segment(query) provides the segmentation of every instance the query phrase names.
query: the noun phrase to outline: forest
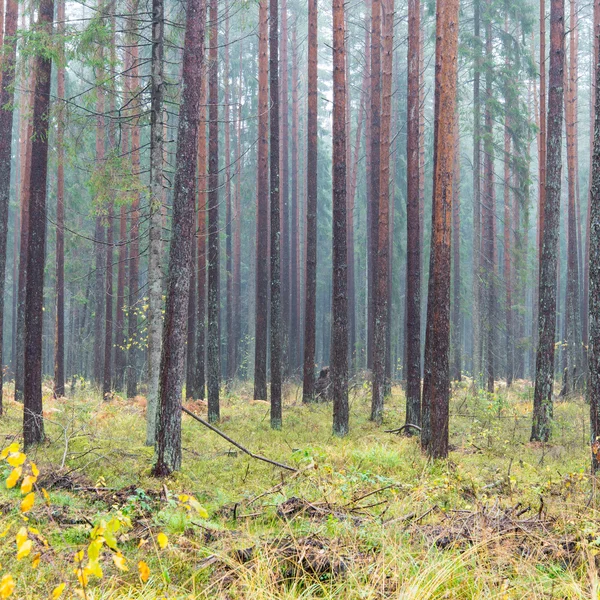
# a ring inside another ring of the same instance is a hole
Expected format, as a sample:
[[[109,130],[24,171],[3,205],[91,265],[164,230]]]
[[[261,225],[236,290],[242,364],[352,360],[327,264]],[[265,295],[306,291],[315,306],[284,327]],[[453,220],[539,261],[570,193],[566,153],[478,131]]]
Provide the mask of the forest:
[[[600,37],[599,0],[0,0],[0,599],[370,599],[600,599]]]

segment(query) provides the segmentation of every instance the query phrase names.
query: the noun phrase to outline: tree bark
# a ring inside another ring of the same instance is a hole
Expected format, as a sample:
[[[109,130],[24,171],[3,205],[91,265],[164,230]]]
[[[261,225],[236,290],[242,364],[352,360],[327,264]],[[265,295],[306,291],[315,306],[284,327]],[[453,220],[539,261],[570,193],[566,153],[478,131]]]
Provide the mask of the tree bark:
[[[159,391],[160,400],[157,429],[156,461],[152,471],[155,476],[166,476],[181,467],[181,404],[184,373],[187,309],[191,263],[191,249],[194,242],[194,206],[190,199],[194,197],[201,93],[202,68],[204,48],[205,0],[189,0],[186,9],[186,25],[183,55],[183,79],[176,161],[177,168],[174,185],[172,236],[169,258],[169,269],[167,281],[167,295],[163,333]]]
[[[267,363],[268,307],[268,284],[269,280],[268,265],[269,190],[269,147],[269,103],[268,80],[268,7],[267,0],[259,0],[259,47],[258,66],[259,70],[258,89],[258,146],[257,169],[257,218],[256,241],[256,292],[254,394],[254,399],[267,400]]]
[[[381,90],[380,157],[378,219],[376,267],[375,308],[374,337],[373,372],[373,390],[371,419],[380,423],[383,417],[385,386],[385,370],[387,345],[388,311],[389,244],[390,234],[390,146],[392,79],[393,45],[393,19],[394,11],[393,0],[381,0],[382,24],[381,63]]]
[[[5,26],[4,35],[5,46],[1,66],[0,103],[0,415],[2,415],[3,409],[2,378],[4,370],[4,363],[2,351],[3,345],[3,331],[5,300],[5,280],[8,227],[8,212],[10,196],[11,170],[11,149],[13,122],[14,82],[14,71],[16,59],[16,35],[18,16],[18,3],[14,0],[6,0]]]
[[[345,119],[346,111],[345,58],[345,25],[343,0],[333,0],[333,132],[333,182],[333,240],[332,255],[333,267],[332,290],[332,316],[331,365],[333,408],[333,434],[341,436],[346,435],[349,430],[348,385],[348,309],[347,286],[347,250],[346,147],[346,132]]]
[[[408,7],[409,13],[407,71],[407,214],[406,313],[406,423],[419,426],[421,422],[421,259],[420,205],[420,174],[419,161],[420,121],[419,117],[421,80],[419,54],[421,29],[420,20],[420,0],[410,0]],[[406,433],[412,433],[408,428]]]
[[[600,62],[598,53],[594,55],[596,94],[595,92],[594,138],[593,151],[591,163],[592,168],[590,197],[589,246],[589,313],[588,388],[590,407],[591,435],[591,454],[592,470],[595,474],[600,468],[600,335],[600,94],[596,92],[600,87]],[[596,45],[600,39],[600,0],[594,0],[594,40]]]
[[[307,90],[308,104],[306,128],[307,132],[306,145],[306,236],[305,295],[305,310],[303,388],[303,402],[314,402],[315,368],[316,305],[317,245],[317,109],[317,49],[318,45],[317,36],[317,0],[308,0],[308,61]]]
[[[270,354],[271,388],[270,420],[272,429],[281,429],[282,423],[282,337],[281,274],[281,243],[280,186],[279,168],[280,164],[279,139],[279,101],[278,26],[278,0],[270,0],[269,30],[270,120],[270,262],[271,271],[270,276],[271,290],[270,299]]]
[[[220,416],[219,398],[221,373],[220,360],[220,302],[219,215],[219,149],[218,46],[218,0],[210,0],[210,15],[211,29],[209,50],[210,56],[208,75],[209,107],[209,128],[208,199],[208,279],[207,302],[207,381],[208,403],[208,419],[211,423],[219,420]]]
[[[542,233],[542,249],[539,276],[538,335],[532,432],[531,441],[549,441],[553,409],[552,395],[553,391],[556,320],[556,296],[559,226],[561,183],[561,157],[563,112],[564,26],[564,0],[551,0],[550,64],[546,156],[546,178]]]
[[[30,200],[30,216],[27,261],[27,279],[25,309],[25,362],[23,428],[24,446],[27,448],[44,440],[44,425],[42,413],[42,344],[43,322],[43,298],[46,232],[46,196],[48,157],[48,137],[52,59],[46,55],[38,53],[34,61],[35,79],[33,113],[33,133],[30,170],[31,193]],[[47,35],[51,35],[54,15],[54,0],[42,0],[39,6],[38,19],[38,28]]]
[[[445,458],[448,454],[449,405],[450,391],[449,361],[450,339],[450,285],[451,263],[451,222],[454,157],[454,118],[456,107],[456,87],[459,5],[458,0],[440,0],[437,5],[436,26],[435,110],[434,141],[434,178],[430,264],[426,333],[421,444],[431,458]]]

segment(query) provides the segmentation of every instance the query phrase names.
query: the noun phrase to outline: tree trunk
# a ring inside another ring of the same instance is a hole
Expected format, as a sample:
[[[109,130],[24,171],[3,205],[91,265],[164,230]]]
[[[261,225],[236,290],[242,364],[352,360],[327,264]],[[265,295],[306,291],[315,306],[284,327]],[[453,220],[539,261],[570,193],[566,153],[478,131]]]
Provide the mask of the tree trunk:
[[[219,397],[221,372],[220,363],[220,286],[219,269],[220,265],[219,254],[219,159],[218,68],[218,0],[210,0],[210,15],[211,29],[209,51],[210,55],[208,76],[209,104],[209,152],[208,175],[208,290],[207,299],[207,371],[208,417],[209,422],[217,422],[220,417]]]
[[[486,325],[485,324],[486,376],[487,392],[494,393],[495,367],[494,361],[496,349],[495,345],[496,333],[495,329],[496,311],[496,283],[495,279],[496,265],[495,238],[495,217],[494,153],[492,105],[494,101],[492,85],[493,76],[492,69],[492,37],[491,16],[486,19],[486,88],[484,156],[484,195],[482,277],[484,282]]]
[[[44,440],[44,426],[42,412],[42,344],[43,322],[43,298],[46,234],[46,198],[48,155],[48,138],[52,60],[48,55],[38,54],[34,60],[35,79],[33,113],[33,133],[30,170],[31,193],[30,200],[30,215],[27,260],[27,276],[25,310],[25,362],[23,428],[24,446],[27,448]],[[47,35],[51,35],[54,15],[54,0],[42,0],[39,7],[38,18],[38,27]]]
[[[150,212],[148,284],[148,384],[146,422],[146,445],[154,446],[156,438],[156,422],[158,402],[162,330],[162,285],[163,277],[161,261],[162,255],[162,218],[163,184],[164,122],[163,104],[165,84],[164,79],[164,0],[152,0],[152,38],[150,139],[151,137],[150,160],[151,175],[150,180]]]
[[[5,42],[3,58],[1,66],[0,103],[0,416],[3,411],[2,377],[4,370],[4,364],[2,352],[3,344],[3,331],[5,300],[5,280],[8,225],[8,211],[10,196],[11,170],[11,149],[13,122],[14,81],[14,70],[16,59],[16,47],[17,41],[15,35],[17,29],[18,13],[18,3],[14,0],[7,0],[5,18]]]
[[[201,85],[204,44],[205,0],[189,0],[186,9],[186,26],[183,55],[183,79],[176,161],[177,168],[174,185],[172,232],[167,283],[167,294],[162,345],[159,392],[160,401],[157,428],[156,461],[152,471],[155,476],[165,476],[181,467],[181,404],[184,373],[187,310],[191,263],[191,249],[194,242],[194,204],[189,199],[194,197],[201,93]]]
[[[333,0],[333,137],[333,206],[332,210],[333,228],[333,240],[332,255],[333,267],[332,290],[332,319],[331,362],[333,409],[333,431],[335,435],[345,436],[349,430],[348,385],[348,310],[347,283],[346,160],[346,134],[345,119],[346,111],[345,58],[345,25],[343,0]]]
[[[591,450],[592,470],[595,474],[600,468],[600,312],[600,94],[596,92],[600,87],[600,60],[597,52],[594,57],[595,71],[595,84],[596,88],[595,99],[594,140],[591,164],[592,168],[590,197],[589,246],[589,319],[588,384],[590,408],[591,434]],[[596,44],[600,39],[600,1],[594,0],[594,37]]]
[[[438,1],[436,20],[436,54],[434,144],[434,175],[430,264],[426,333],[421,444],[431,458],[445,458],[448,454],[449,403],[450,393],[449,359],[450,343],[450,286],[451,264],[451,222],[454,157],[454,122],[455,118],[459,4],[458,0]]]
[[[254,394],[254,399],[267,400],[267,357],[268,311],[268,284],[269,280],[268,265],[269,180],[268,146],[269,142],[268,43],[268,7],[267,0],[259,0],[259,48],[258,65],[259,71],[258,88],[258,146],[257,169],[257,218],[256,241],[256,292]]]
[[[368,225],[370,232],[370,239],[367,250],[370,254],[369,287],[368,301],[367,346],[367,367],[373,369],[375,320],[377,297],[378,239],[379,224],[380,176],[381,128],[381,0],[371,0],[371,66],[370,70],[371,80],[370,112],[371,126],[370,130],[371,138],[370,210],[371,219]],[[375,418],[372,409],[371,418]]]
[[[118,260],[117,283],[117,293],[115,315],[115,373],[114,386],[116,390],[121,391],[124,389],[126,364],[125,340],[125,289],[127,258],[127,224],[126,209],[123,204],[120,209],[119,228],[119,243]],[[122,154],[128,152],[128,136],[123,135],[121,150]]]
[[[420,425],[421,421],[421,268],[420,195],[420,174],[419,161],[420,121],[419,117],[421,77],[419,55],[421,26],[420,21],[420,0],[410,0],[408,7],[409,14],[407,72],[407,211],[406,314],[406,409],[406,424]]]
[[[380,163],[379,184],[378,221],[376,268],[375,306],[373,372],[373,392],[371,414],[371,419],[380,423],[383,417],[385,386],[385,369],[387,344],[388,308],[389,247],[390,229],[389,219],[390,213],[390,145],[393,45],[393,0],[382,0],[381,8],[382,18],[381,69],[381,80]]]
[[[306,128],[307,133],[306,160],[306,233],[305,300],[305,311],[303,389],[303,403],[314,401],[315,369],[316,304],[317,246],[317,109],[317,44],[317,0],[308,0],[308,61],[307,90],[308,104]]]
[[[281,266],[280,262],[281,244],[280,236],[281,232],[279,164],[280,157],[279,150],[279,79],[278,48],[279,44],[278,35],[278,0],[270,0],[269,30],[270,120],[270,232],[271,239],[270,248],[271,285],[270,304],[270,359],[271,381],[271,401],[270,420],[272,429],[281,429],[282,423],[282,347]]]
[[[460,382],[462,377],[462,333],[461,310],[461,286],[460,263],[460,189],[460,136],[459,115],[458,106],[455,116],[455,151],[453,181],[452,228],[452,279],[453,290],[452,311],[452,346],[453,356],[452,377],[454,381]]]
[[[203,64],[203,76],[201,82],[201,96],[199,122],[198,147],[197,151],[198,159],[198,191],[197,195],[198,219],[197,246],[197,306],[196,375],[195,387],[200,399],[205,399],[205,354],[206,298],[207,265],[206,260],[207,230],[206,226],[207,220],[207,204],[206,200],[208,183],[207,176],[207,128],[206,123],[207,79],[204,75],[208,71]]]
[[[561,180],[561,158],[563,107],[564,31],[564,0],[551,0],[550,62],[546,158],[546,178],[542,233],[542,249],[539,276],[538,337],[532,431],[531,441],[549,441],[553,408],[552,395],[553,391],[556,318],[556,296]]]

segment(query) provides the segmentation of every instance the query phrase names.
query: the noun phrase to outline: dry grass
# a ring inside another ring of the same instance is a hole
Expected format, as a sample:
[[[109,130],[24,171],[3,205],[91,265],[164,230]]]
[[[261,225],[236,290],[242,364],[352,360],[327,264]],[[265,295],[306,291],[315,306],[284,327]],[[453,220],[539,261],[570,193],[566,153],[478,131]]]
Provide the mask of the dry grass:
[[[17,581],[16,598],[44,598],[62,580],[70,583],[64,596],[74,593],[72,555],[87,544],[92,523],[118,510],[132,519],[133,527],[120,544],[131,570],[123,574],[107,564],[103,579],[91,581],[86,598],[226,598],[281,599],[317,598],[364,599],[393,598],[598,598],[596,554],[600,547],[600,520],[595,480],[588,475],[588,407],[579,397],[557,404],[552,445],[529,444],[531,392],[524,381],[492,397],[471,395],[467,382],[454,390],[451,412],[452,452],[448,461],[431,464],[421,455],[417,439],[389,435],[383,431],[403,422],[403,392],[395,387],[382,428],[369,422],[368,388],[354,387],[351,398],[351,434],[342,440],[331,435],[331,406],[323,405],[302,406],[296,389],[288,385],[282,432],[269,429],[268,405],[251,402],[251,389],[241,386],[222,402],[222,430],[254,451],[300,468],[295,476],[233,451],[228,443],[186,417],[183,423],[184,462],[182,472],[166,482],[151,479],[152,450],[144,446],[144,398],[127,401],[117,397],[105,404],[93,390],[79,390],[74,397],[45,403],[48,441],[32,453],[51,495],[51,509],[35,508],[29,521],[47,537],[52,549],[43,551],[39,567],[32,571],[28,561],[15,561],[12,528],[0,546],[0,575],[10,571]],[[2,442],[19,438],[22,407],[9,400],[0,427]],[[18,525],[18,494],[0,489],[0,530]],[[178,508],[173,499],[178,492],[192,493],[210,513],[204,521]],[[149,582],[141,584],[134,565],[144,559],[152,569]],[[154,539],[160,530],[169,536],[170,547],[159,551]],[[202,412],[199,401],[189,408]]]

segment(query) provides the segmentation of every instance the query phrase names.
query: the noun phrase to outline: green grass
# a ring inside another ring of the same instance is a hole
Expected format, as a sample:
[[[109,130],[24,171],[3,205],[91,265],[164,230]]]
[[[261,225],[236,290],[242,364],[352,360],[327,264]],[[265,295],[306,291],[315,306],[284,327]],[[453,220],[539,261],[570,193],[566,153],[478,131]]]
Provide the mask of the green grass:
[[[82,491],[50,488],[51,507],[43,507],[40,492],[29,521],[50,542],[46,549],[38,539],[30,557],[17,562],[14,535],[22,524],[18,509],[20,494],[0,484],[0,533],[11,526],[0,544],[0,577],[9,572],[17,582],[13,598],[45,598],[61,581],[68,584],[63,597],[78,597],[72,556],[89,543],[92,525],[118,514],[130,518],[133,526],[118,543],[130,569],[119,573],[106,550],[103,579],[90,577],[86,598],[254,598],[258,599],[341,598],[599,598],[595,548],[600,549],[600,527],[595,480],[588,473],[588,406],[578,397],[556,404],[552,444],[529,444],[532,392],[523,381],[493,396],[473,394],[467,381],[454,389],[451,410],[451,452],[449,460],[431,464],[421,453],[417,439],[387,434],[384,430],[404,423],[402,390],[395,387],[381,427],[369,422],[369,388],[355,388],[351,395],[351,433],[341,440],[331,434],[331,405],[301,405],[296,388],[287,386],[283,431],[270,430],[267,404],[250,402],[250,388],[242,385],[222,400],[220,428],[253,451],[299,468],[296,476],[232,450],[230,444],[188,417],[183,418],[183,464],[181,472],[164,482],[151,478],[152,450],[145,447],[144,402],[119,399],[104,404],[93,390],[78,391],[74,397],[45,403],[47,442],[27,455],[41,468],[40,482],[65,472]],[[529,532],[498,533],[483,522],[485,515],[517,506],[516,512],[529,508],[519,519],[543,519],[544,525]],[[19,439],[22,408],[9,400],[0,423],[0,445]],[[277,513],[278,506],[293,496],[325,508],[318,517],[299,515],[284,521]],[[476,523],[469,542],[442,544],[435,542],[456,529],[463,515]],[[193,494],[210,514],[206,520],[183,509],[175,500],[179,493]],[[341,567],[334,573],[310,573],[314,553]],[[137,561],[147,561],[152,575],[146,584],[138,580]],[[157,548],[156,534],[164,531],[171,541],[166,549]],[[235,551],[253,548],[251,561],[239,562]],[[41,553],[40,566],[31,568],[31,556]],[[8,476],[9,468],[0,465],[0,475]],[[570,546],[561,556],[561,544]],[[353,499],[375,492],[358,502]]]

